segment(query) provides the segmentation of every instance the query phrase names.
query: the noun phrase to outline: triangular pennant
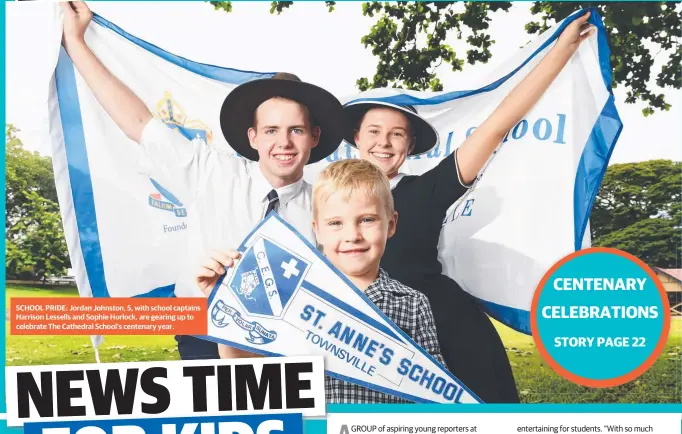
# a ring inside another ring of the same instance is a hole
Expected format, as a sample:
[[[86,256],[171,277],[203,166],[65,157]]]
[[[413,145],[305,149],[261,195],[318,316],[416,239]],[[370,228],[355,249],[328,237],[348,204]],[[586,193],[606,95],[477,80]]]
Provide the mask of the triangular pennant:
[[[480,399],[390,320],[313,246],[273,211],[261,222],[239,247],[242,256],[215,286],[209,299],[209,319],[207,339],[245,350],[271,356],[321,355],[325,358],[325,370],[330,376],[417,402],[478,403]]]

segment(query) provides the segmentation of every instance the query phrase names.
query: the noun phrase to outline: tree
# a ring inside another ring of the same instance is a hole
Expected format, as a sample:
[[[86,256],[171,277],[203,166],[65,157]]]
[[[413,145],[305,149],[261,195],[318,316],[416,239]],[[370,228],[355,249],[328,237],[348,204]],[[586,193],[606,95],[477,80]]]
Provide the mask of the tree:
[[[651,266],[666,268],[680,268],[681,264],[680,259],[682,255],[680,228],[680,217],[678,213],[678,219],[648,218],[637,222],[623,229],[606,234],[596,241],[595,246],[610,247],[625,251],[635,256]]]
[[[54,181],[51,158],[43,157],[36,153],[32,153],[24,149],[22,143],[16,135],[18,131],[13,125],[6,125],[6,232],[10,229],[13,221],[23,216],[27,199],[23,192],[34,191],[46,199],[57,202],[57,195]]]
[[[70,265],[68,252],[63,232],[61,219],[58,204],[42,197],[35,191],[24,192],[25,200],[25,216],[18,220],[7,233],[7,257],[6,262],[7,274],[19,278],[35,278],[39,279],[51,275],[62,275]]]
[[[665,160],[654,160],[638,163],[617,164],[609,167],[604,177],[590,217],[593,245],[616,248],[629,252],[653,266],[679,268],[682,255],[682,196],[680,190],[682,183],[682,163]]]
[[[487,31],[491,24],[490,12],[510,10],[511,2],[408,2],[386,3],[373,1],[362,4],[362,15],[378,18],[376,22],[360,42],[371,49],[378,61],[376,72],[372,78],[360,77],[356,83],[360,90],[382,87],[399,87],[414,90],[442,90],[442,84],[433,70],[443,62],[449,64],[454,72],[462,70],[465,64],[486,63],[491,57],[490,47],[495,43]],[[613,86],[625,85],[628,89],[626,103],[641,101],[647,104],[643,115],[653,114],[656,110],[667,110],[671,107],[664,95],[656,92],[649,84],[653,73],[658,87],[679,89],[682,83],[682,50],[679,37],[682,18],[682,6],[676,2],[533,2],[530,12],[539,19],[528,23],[524,27],[529,34],[537,34],[580,8],[595,8],[603,19],[611,50],[611,63],[613,71]],[[272,1],[270,14],[279,14],[291,6],[293,2]],[[656,69],[653,64],[654,58],[662,51],[671,52],[668,62]],[[232,11],[232,1],[210,2],[216,10]],[[466,50],[446,44],[453,37],[466,42]],[[335,2],[326,1],[326,5],[331,13],[334,9]]]
[[[6,250],[6,272],[8,277],[25,279],[34,278],[40,279],[51,274],[64,274],[70,263],[58,205],[56,201],[56,192],[52,169],[51,159],[23,149],[23,144],[16,135],[18,130],[11,125],[6,125],[6,132]]]

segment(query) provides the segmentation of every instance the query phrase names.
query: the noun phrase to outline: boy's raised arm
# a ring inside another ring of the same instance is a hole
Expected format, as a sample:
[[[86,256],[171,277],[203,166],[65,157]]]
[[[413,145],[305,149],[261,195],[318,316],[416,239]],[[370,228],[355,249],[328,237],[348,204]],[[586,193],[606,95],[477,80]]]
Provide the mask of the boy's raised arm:
[[[575,20],[564,30],[553,48],[525,79],[520,82],[500,104],[484,123],[475,130],[456,152],[456,156],[462,183],[468,184],[474,181],[479,172],[487,161],[492,153],[503,140],[505,134],[521,120],[539,100],[573,55],[581,43],[593,33],[594,29],[584,32],[591,26],[587,23],[590,16],[589,12]]]
[[[139,143],[141,139],[143,129],[152,117],[151,113],[144,103],[125,85],[120,81],[106,68],[85,43],[84,34],[92,18],[92,13],[86,4],[80,0],[60,3],[64,13],[64,24],[63,45],[67,53],[101,105],[123,132],[131,139]]]

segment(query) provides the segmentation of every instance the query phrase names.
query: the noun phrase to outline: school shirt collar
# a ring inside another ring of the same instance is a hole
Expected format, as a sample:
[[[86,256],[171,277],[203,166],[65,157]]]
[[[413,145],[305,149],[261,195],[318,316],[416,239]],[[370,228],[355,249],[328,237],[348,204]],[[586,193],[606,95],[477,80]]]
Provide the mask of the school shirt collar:
[[[255,199],[260,201],[265,205],[267,202],[267,196],[273,188],[269,181],[264,176],[258,163],[254,162],[252,166],[251,175],[254,185],[254,190]],[[296,182],[277,189],[275,189],[278,195],[280,206],[286,206],[286,204],[300,193],[303,188],[304,182],[303,177]]]
[[[404,173],[400,173],[398,174],[389,180],[391,190],[392,189],[393,189],[397,186],[400,181],[405,175]]]
[[[389,277],[387,273],[381,268],[379,268],[379,272],[377,277],[367,288],[364,293],[372,302],[376,303],[383,298],[383,294],[386,289]]]

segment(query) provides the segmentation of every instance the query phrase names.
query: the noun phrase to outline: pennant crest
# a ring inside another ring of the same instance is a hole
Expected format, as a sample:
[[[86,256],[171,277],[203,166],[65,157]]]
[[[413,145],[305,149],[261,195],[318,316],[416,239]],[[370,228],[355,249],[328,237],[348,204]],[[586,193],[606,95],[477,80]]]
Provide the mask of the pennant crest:
[[[303,280],[310,266],[309,262],[271,240],[260,235],[243,256],[228,285],[236,296],[241,308],[250,315],[277,318],[281,318],[293,296]]]

